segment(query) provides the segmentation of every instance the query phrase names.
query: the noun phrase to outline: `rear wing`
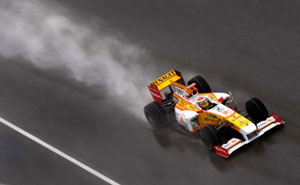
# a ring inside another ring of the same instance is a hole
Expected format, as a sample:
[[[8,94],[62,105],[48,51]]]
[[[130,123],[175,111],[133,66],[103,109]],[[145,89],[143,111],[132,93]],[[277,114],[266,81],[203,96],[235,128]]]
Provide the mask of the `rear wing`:
[[[177,82],[181,84],[185,85],[184,79],[183,78],[180,72],[174,69],[173,69],[150,83],[148,86],[150,92],[154,100],[161,104],[163,100],[163,97],[161,91],[166,88],[170,86],[173,82]],[[173,91],[170,87],[171,92],[173,92]]]

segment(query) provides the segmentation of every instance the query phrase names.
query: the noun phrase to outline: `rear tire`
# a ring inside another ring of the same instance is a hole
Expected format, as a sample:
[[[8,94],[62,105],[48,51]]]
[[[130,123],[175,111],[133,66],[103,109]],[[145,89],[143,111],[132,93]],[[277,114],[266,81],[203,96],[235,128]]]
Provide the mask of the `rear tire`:
[[[167,118],[166,112],[165,111],[161,104],[157,103],[159,102],[153,101],[155,102],[150,103],[144,107],[144,113],[147,120],[153,128],[159,128],[163,126]]]
[[[251,118],[255,123],[257,123],[261,121],[266,120],[269,116],[268,110],[267,109],[263,103],[259,99],[254,97],[255,98],[252,98],[246,102],[246,108],[247,112]]]
[[[188,85],[191,85],[192,83],[196,83],[196,86],[198,90],[198,93],[208,93],[212,92],[210,87],[206,80],[202,77],[199,75],[198,75],[194,77],[188,81]]]
[[[208,125],[201,128],[200,133],[200,138],[205,145],[206,145],[208,149],[212,151],[216,145],[221,145],[221,143],[220,138],[219,138],[215,128],[213,126],[209,125]]]

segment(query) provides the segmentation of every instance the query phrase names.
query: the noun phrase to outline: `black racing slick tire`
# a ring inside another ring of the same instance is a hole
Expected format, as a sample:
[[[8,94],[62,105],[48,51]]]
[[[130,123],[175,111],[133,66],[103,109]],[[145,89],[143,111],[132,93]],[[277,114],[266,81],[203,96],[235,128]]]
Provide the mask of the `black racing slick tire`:
[[[154,129],[159,128],[163,126],[166,121],[167,117],[166,113],[164,109],[161,104],[158,104],[160,103],[153,101],[155,102],[150,103],[144,107],[144,113],[147,120]]]
[[[247,101],[245,107],[246,105],[246,110],[248,114],[255,123],[257,123],[261,121],[265,120],[269,117],[269,113],[267,109],[263,103],[259,99],[254,97]]]
[[[188,81],[188,85],[191,85],[192,83],[196,83],[196,86],[198,90],[198,93],[208,93],[212,92],[210,87],[206,80],[202,77],[199,75],[198,75],[194,77]]]
[[[208,125],[201,128],[200,133],[200,139],[202,140],[203,144],[205,144],[210,151],[212,151],[216,145],[221,145],[221,142],[219,137],[217,133],[215,128],[213,126],[209,125]]]

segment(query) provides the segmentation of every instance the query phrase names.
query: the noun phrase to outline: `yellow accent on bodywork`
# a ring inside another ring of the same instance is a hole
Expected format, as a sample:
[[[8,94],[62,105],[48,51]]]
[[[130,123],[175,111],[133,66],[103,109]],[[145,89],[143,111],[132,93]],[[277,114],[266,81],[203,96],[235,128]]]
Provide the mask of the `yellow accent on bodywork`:
[[[204,113],[200,113],[197,119],[201,126],[210,125],[218,125],[225,121],[226,121],[232,124],[232,128],[238,131],[239,131],[244,127],[248,126],[251,122],[246,118],[236,112],[235,112],[231,115],[227,117],[224,117],[214,113],[210,112],[202,112]],[[197,111],[199,110],[196,106],[192,104],[175,93],[173,94],[178,100],[178,102],[175,107],[181,110],[188,110]],[[214,94],[212,93],[199,93],[198,96],[205,95],[210,97],[214,100],[218,102],[218,100]]]
[[[244,127],[249,126],[247,125],[251,123],[251,121],[250,121],[246,118],[239,114],[235,112],[235,113],[230,116],[225,118],[225,120],[233,124],[234,127],[238,130],[242,129]]]
[[[225,121],[226,121],[232,124],[232,126],[231,127],[236,130],[239,131],[244,127],[251,123],[250,121],[241,115],[235,112],[231,116],[225,117],[220,116],[220,115],[208,112],[203,112],[205,113],[200,113],[197,119],[199,124],[200,122],[201,126],[210,125],[218,125]]]
[[[176,104],[176,108],[180,109],[181,110],[185,110],[198,111],[199,109],[194,105],[189,102],[188,102],[185,100],[181,98],[181,97],[174,93],[173,95],[178,99],[178,103]]]
[[[181,76],[177,74],[175,70],[172,70],[158,78],[152,82],[151,83],[151,84],[156,86],[157,87],[159,91],[167,87],[173,83],[171,82],[175,82],[179,80],[180,78],[181,80]]]
[[[217,115],[211,113],[205,112],[201,113],[200,113],[197,119],[198,119],[198,123],[200,123],[202,127],[206,125],[218,125],[223,121],[220,121],[224,119],[223,118]],[[210,117],[213,116],[215,117]],[[210,115],[212,116],[209,116]]]

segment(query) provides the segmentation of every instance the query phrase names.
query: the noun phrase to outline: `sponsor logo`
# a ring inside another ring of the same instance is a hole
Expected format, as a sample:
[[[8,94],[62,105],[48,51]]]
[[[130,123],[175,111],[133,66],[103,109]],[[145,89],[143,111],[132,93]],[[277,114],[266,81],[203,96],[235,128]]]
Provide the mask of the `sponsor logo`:
[[[240,120],[240,122],[239,120],[241,128],[243,126],[248,126],[250,124],[248,122],[244,120]]]
[[[151,95],[157,98],[161,99],[161,96],[151,91],[151,93],[150,91]]]
[[[222,112],[226,109],[221,107],[217,107],[214,109],[218,112],[222,113]]]
[[[233,145],[237,144],[239,141],[240,140],[233,138],[235,139],[231,139],[228,143],[223,146],[223,147],[227,149],[228,148],[232,146]]]
[[[227,148],[231,146],[232,144],[233,143],[228,143],[222,146],[225,148]]]
[[[232,139],[231,141],[232,143],[236,143],[240,140],[236,139]]]
[[[223,107],[219,106],[217,106],[212,109],[212,110],[216,110],[214,111],[218,112],[224,116],[228,116],[233,114],[234,112],[234,111],[228,108]]]
[[[160,77],[154,81],[151,83],[156,86],[162,83],[168,79],[176,75],[176,74],[175,70],[173,70],[169,72]]]
[[[258,129],[259,128],[263,126],[268,123],[267,121],[263,121],[257,124]]]
[[[216,151],[223,152],[223,153],[227,153],[228,152],[224,149],[220,147],[215,147]]]
[[[184,106],[187,106],[188,105],[185,101],[181,100],[180,99],[180,103]]]
[[[205,121],[216,122],[219,120],[208,118],[204,118]]]
[[[183,113],[180,115],[179,122],[184,125],[184,121],[185,123],[184,118],[184,113]]]
[[[175,93],[182,97],[184,97],[185,91],[182,89],[175,87]]]
[[[241,115],[237,115],[239,116],[233,116],[235,117],[231,120],[234,121],[235,121],[241,117]]]
[[[148,85],[149,90],[155,92],[160,93],[160,91],[158,91],[158,90],[153,88],[149,86]]]
[[[190,110],[197,111],[199,110],[193,105],[188,103],[183,100],[179,100],[179,103],[182,104],[183,107]]]
[[[207,116],[212,118],[217,119],[217,116],[210,114],[207,115]]]
[[[228,109],[226,111],[225,109],[222,113],[227,116],[228,115],[230,115],[234,112],[232,110]]]

